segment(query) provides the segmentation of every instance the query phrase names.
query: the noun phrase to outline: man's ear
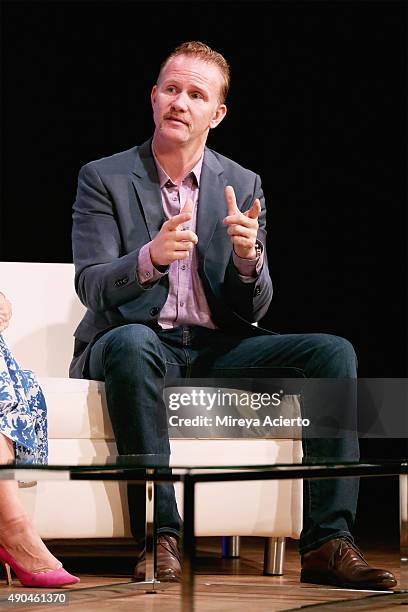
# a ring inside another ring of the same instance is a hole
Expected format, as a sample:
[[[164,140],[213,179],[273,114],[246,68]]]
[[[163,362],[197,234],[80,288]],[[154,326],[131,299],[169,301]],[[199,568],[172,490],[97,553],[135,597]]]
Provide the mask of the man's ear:
[[[153,106],[155,103],[157,92],[157,84],[155,84],[152,89],[151,94],[151,102]]]
[[[222,105],[219,105],[210,121],[209,125],[210,129],[212,129],[218,126],[219,124],[224,118],[226,114],[227,110],[227,108],[225,104],[220,104]]]

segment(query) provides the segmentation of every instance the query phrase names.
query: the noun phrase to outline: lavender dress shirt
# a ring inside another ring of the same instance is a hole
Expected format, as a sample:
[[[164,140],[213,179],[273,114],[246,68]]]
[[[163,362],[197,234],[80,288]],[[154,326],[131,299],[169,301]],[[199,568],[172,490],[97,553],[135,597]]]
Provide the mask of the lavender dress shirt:
[[[216,326],[212,318],[201,280],[198,274],[197,253],[195,247],[189,254],[188,258],[172,262],[166,272],[162,273],[154,267],[151,260],[149,246],[149,242],[140,249],[137,265],[138,282],[143,285],[151,284],[161,279],[165,274],[169,274],[169,291],[167,299],[160,313],[158,321],[163,329],[168,329],[182,325],[193,325],[215,329]],[[179,185],[174,184],[170,178],[160,165],[154,153],[153,154],[157,169],[161,192],[163,210],[168,220],[180,213],[189,197],[193,203],[193,216],[190,222],[183,225],[184,229],[190,230],[196,233],[197,212],[199,201],[200,178],[203,160],[203,155],[192,170],[184,178]],[[233,252],[233,261],[243,282],[254,282],[261,270],[264,256],[262,251],[261,256],[254,260],[242,259]]]

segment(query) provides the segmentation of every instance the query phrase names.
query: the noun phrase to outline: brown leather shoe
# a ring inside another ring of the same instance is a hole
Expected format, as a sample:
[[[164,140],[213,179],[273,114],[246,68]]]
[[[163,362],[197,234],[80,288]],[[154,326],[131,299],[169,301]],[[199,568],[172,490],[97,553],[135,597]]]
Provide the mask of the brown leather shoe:
[[[157,538],[156,551],[157,549],[157,569],[156,576],[157,580],[165,582],[180,582],[182,573],[181,566],[181,559],[178,544],[177,537],[167,534],[160,534]],[[134,581],[145,581],[145,548],[143,547],[140,552],[137,561],[134,572]]]
[[[348,538],[338,538],[326,542],[317,549],[308,552],[301,556],[301,582],[333,585],[345,588],[360,589],[387,590],[396,586],[396,579],[390,571],[370,567],[357,547]]]

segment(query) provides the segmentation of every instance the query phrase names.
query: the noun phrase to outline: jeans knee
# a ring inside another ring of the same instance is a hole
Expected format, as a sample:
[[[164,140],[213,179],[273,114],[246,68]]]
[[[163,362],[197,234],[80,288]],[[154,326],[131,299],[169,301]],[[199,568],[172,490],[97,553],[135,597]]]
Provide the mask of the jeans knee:
[[[114,352],[120,355],[123,362],[136,360],[134,358],[142,359],[144,355],[153,354],[160,356],[162,352],[160,341],[154,331],[145,325],[139,324],[128,324],[115,329],[105,347],[105,351]]]
[[[357,358],[355,350],[351,342],[345,338],[338,336],[333,336],[335,343],[335,351],[342,352],[344,356],[348,361],[352,362],[357,363]]]
[[[330,361],[343,371],[343,376],[347,377],[355,375],[357,367],[357,358],[355,350],[350,341],[342,337],[330,334],[316,334],[317,348],[323,361]]]

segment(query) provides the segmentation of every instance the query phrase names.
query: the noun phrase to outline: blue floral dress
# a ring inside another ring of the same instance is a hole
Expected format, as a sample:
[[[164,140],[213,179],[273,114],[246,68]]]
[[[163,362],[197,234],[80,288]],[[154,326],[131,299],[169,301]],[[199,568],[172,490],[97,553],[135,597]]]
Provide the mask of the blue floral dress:
[[[31,463],[46,464],[48,455],[47,428],[47,412],[45,399],[33,372],[21,369],[13,357],[0,333],[0,432],[14,441],[16,463]]]

